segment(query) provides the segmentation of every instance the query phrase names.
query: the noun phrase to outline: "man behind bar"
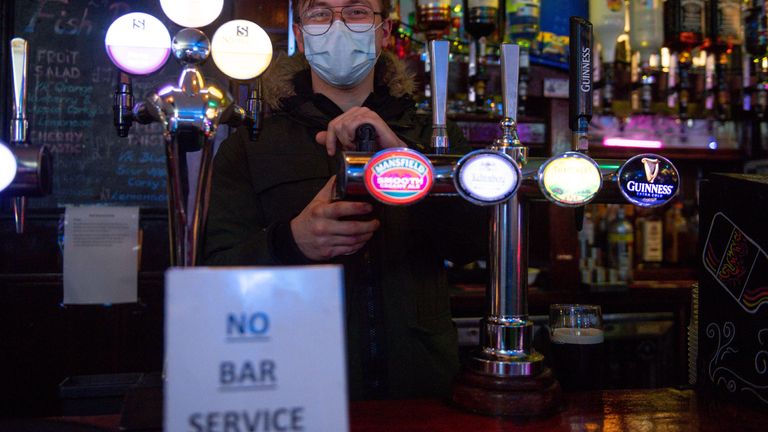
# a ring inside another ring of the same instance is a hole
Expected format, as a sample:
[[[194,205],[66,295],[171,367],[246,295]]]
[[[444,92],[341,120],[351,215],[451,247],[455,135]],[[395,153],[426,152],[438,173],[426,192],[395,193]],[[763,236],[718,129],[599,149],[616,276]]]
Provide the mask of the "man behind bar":
[[[341,163],[341,150],[354,150],[355,129],[366,122],[374,126],[379,148],[406,147],[430,153],[431,116],[416,113],[412,96],[414,85],[411,75],[394,55],[384,50],[389,44],[393,23],[388,19],[391,0],[295,0],[293,28],[301,55],[279,57],[264,76],[264,96],[272,111],[255,143],[244,127],[224,141],[215,158],[211,200],[204,249],[206,265],[281,265],[335,263],[344,265],[348,372],[350,397],[355,399],[445,396],[459,365],[456,332],[450,317],[449,297],[445,279],[444,259],[460,262],[483,255],[487,233],[485,212],[458,199],[439,201],[430,199],[409,207],[394,207],[362,202],[331,200],[335,175]],[[459,129],[451,123],[448,136],[454,149],[466,150],[466,142]],[[296,337],[302,338],[302,328],[295,328]],[[308,356],[313,343],[307,340]]]

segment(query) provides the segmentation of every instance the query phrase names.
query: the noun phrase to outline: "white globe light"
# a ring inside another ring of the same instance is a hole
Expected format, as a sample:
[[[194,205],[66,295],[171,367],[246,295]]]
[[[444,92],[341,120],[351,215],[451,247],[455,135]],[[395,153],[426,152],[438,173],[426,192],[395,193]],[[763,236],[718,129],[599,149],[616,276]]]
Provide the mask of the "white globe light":
[[[214,34],[211,45],[214,63],[220,70],[231,78],[241,80],[251,79],[261,74],[270,64],[272,57],[272,46],[270,38],[264,30],[255,23],[245,20],[233,20],[222,25]]]
[[[11,150],[2,143],[0,143],[0,191],[2,191],[10,185],[16,176],[17,168],[17,164],[16,159]]]
[[[223,8],[223,0],[160,0],[161,7],[166,16],[175,23],[183,27],[199,28],[207,25],[214,21],[220,14]]]
[[[113,63],[122,70],[128,73],[138,75],[145,75],[155,72],[164,65],[170,53],[171,41],[169,33],[161,21],[149,14],[136,12],[121,16],[111,24],[106,34],[105,43],[108,55]]]

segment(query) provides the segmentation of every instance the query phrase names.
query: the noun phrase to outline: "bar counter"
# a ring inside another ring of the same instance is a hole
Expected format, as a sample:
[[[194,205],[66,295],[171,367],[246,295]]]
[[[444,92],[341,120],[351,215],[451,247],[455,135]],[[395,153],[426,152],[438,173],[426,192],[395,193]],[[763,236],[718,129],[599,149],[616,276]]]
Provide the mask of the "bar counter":
[[[435,400],[354,401],[350,406],[350,431],[357,432],[423,431],[428,432],[479,431],[487,432],[500,431],[602,431],[606,432],[635,431],[761,431],[765,431],[768,424],[768,410],[715,400],[688,389],[665,388],[648,390],[613,390],[566,393],[560,411],[551,417],[539,418],[505,418],[476,415],[462,410],[446,402]],[[7,423],[0,421],[0,430],[35,431],[116,431],[133,430],[120,427],[120,415],[70,417],[23,421]]]

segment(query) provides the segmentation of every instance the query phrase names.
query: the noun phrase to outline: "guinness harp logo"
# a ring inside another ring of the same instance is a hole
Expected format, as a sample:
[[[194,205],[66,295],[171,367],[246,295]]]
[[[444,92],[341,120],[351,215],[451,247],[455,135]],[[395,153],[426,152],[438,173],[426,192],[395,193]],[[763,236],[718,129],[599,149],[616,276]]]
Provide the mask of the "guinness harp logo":
[[[679,185],[679,175],[677,170],[671,162],[662,156],[653,154],[640,154],[629,159],[619,170],[619,187],[622,193],[629,202],[642,207],[654,207],[666,204],[676,195]]]
[[[649,183],[653,183],[657,177],[659,173],[659,159],[644,158],[640,159],[644,166],[646,178]]]

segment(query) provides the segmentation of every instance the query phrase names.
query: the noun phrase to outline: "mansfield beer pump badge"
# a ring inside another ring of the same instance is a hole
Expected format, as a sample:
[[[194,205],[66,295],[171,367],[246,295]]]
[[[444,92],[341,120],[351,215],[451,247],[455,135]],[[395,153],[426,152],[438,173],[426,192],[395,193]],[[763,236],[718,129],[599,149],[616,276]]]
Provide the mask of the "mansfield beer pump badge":
[[[621,168],[618,173],[620,190],[627,200],[638,206],[645,207],[653,207],[665,204],[675,196],[679,187],[679,173],[672,163],[664,157],[654,154],[640,154],[629,159]]]
[[[364,175],[365,187],[372,196],[383,203],[393,205],[405,205],[415,203],[428,195],[434,182],[434,168],[426,157],[415,151],[405,148],[393,148],[379,151],[369,160],[364,169]]]

